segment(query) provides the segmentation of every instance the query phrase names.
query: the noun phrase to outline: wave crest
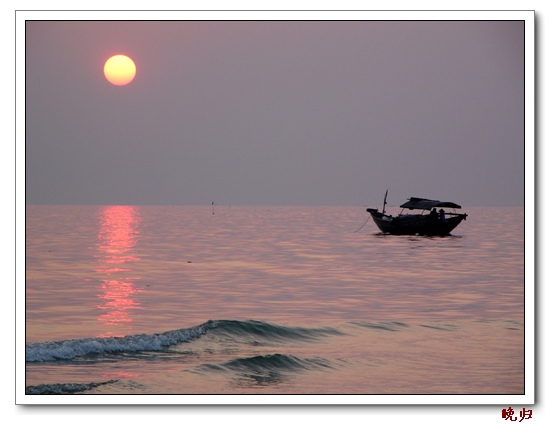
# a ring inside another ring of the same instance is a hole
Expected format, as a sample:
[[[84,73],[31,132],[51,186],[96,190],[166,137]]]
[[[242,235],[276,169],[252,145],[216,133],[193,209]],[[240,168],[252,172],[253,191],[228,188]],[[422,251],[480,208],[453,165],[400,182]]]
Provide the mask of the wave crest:
[[[280,343],[285,341],[312,341],[324,336],[342,334],[338,330],[330,328],[314,328],[286,327],[253,320],[247,321],[222,320],[216,321],[210,320],[200,325],[190,328],[174,330],[161,333],[150,334],[132,335],[121,337],[103,337],[33,343],[26,344],[26,363],[39,362],[68,361],[78,358],[94,356],[101,356],[124,353],[153,352],[165,351],[168,347],[200,337],[210,331],[214,332],[218,336],[235,339],[240,338],[254,344],[266,344],[272,342]]]
[[[163,350],[170,346],[199,337],[216,326],[215,322],[209,321],[198,326],[186,329],[181,329],[154,334],[131,335],[123,337],[89,338],[60,341],[54,341],[39,343],[31,343],[26,345],[26,362],[44,362],[62,360],[70,360],[80,357],[94,355],[98,356],[108,354],[148,351],[158,351]]]
[[[327,360],[319,358],[300,358],[292,355],[278,354],[260,355],[251,357],[234,359],[220,364],[204,364],[196,368],[194,372],[201,373],[215,372],[225,374],[252,382],[257,385],[267,385],[281,382],[298,373],[316,370],[325,370],[334,368],[332,364]]]
[[[334,335],[342,335],[342,332],[335,329],[326,327],[318,328],[290,327],[272,324],[265,322],[253,320],[242,321],[225,320],[216,322],[215,321],[216,333],[218,335],[233,336],[258,339],[261,339],[267,342],[275,342],[279,343],[285,340],[307,340],[312,341],[325,336]]]
[[[106,385],[111,383],[118,382],[115,380],[110,381],[102,382],[94,383],[96,382],[82,384],[74,383],[52,384],[42,384],[34,386],[30,386],[26,387],[26,395],[58,395],[73,394],[89,390],[102,385]]]

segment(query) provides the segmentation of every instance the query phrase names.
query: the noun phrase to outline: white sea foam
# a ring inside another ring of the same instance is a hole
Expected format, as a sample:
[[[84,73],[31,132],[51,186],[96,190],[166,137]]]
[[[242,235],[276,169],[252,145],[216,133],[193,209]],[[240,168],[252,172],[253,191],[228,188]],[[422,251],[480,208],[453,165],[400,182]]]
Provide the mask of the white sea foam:
[[[157,334],[132,335],[123,337],[91,338],[26,344],[26,362],[41,362],[61,360],[70,360],[79,357],[93,355],[111,354],[124,352],[155,351],[163,350],[167,347],[201,336],[209,329],[215,326],[214,322],[210,321],[192,328],[175,330]]]

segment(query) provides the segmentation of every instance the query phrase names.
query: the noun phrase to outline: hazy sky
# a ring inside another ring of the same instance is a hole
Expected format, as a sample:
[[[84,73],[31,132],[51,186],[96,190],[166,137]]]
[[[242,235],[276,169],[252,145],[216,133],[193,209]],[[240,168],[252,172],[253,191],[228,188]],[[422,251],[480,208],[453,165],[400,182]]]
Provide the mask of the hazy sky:
[[[524,27],[523,21],[319,21],[271,21],[85,22],[27,21],[26,30],[26,203],[99,204],[155,204],[298,205],[379,205],[387,188],[389,204],[399,204],[412,195],[451,201],[467,206],[522,205],[524,189]],[[103,63],[114,54],[127,54],[137,63],[136,80],[120,88],[107,82],[103,74]]]

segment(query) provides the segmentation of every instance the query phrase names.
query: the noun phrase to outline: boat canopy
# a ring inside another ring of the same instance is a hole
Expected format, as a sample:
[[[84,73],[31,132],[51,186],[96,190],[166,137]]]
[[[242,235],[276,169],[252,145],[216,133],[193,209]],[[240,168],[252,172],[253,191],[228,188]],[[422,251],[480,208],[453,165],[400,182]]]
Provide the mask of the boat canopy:
[[[401,208],[416,209],[430,210],[433,208],[449,208],[460,209],[461,206],[452,202],[444,202],[437,200],[433,200],[421,198],[411,197],[409,200],[400,206]]]

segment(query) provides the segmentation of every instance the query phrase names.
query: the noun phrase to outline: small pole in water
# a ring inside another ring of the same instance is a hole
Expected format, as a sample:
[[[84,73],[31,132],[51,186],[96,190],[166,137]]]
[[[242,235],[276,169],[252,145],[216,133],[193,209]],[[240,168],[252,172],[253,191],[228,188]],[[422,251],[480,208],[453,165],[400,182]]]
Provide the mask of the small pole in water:
[[[212,214],[214,215],[215,214],[214,209],[214,202],[212,202]]]

